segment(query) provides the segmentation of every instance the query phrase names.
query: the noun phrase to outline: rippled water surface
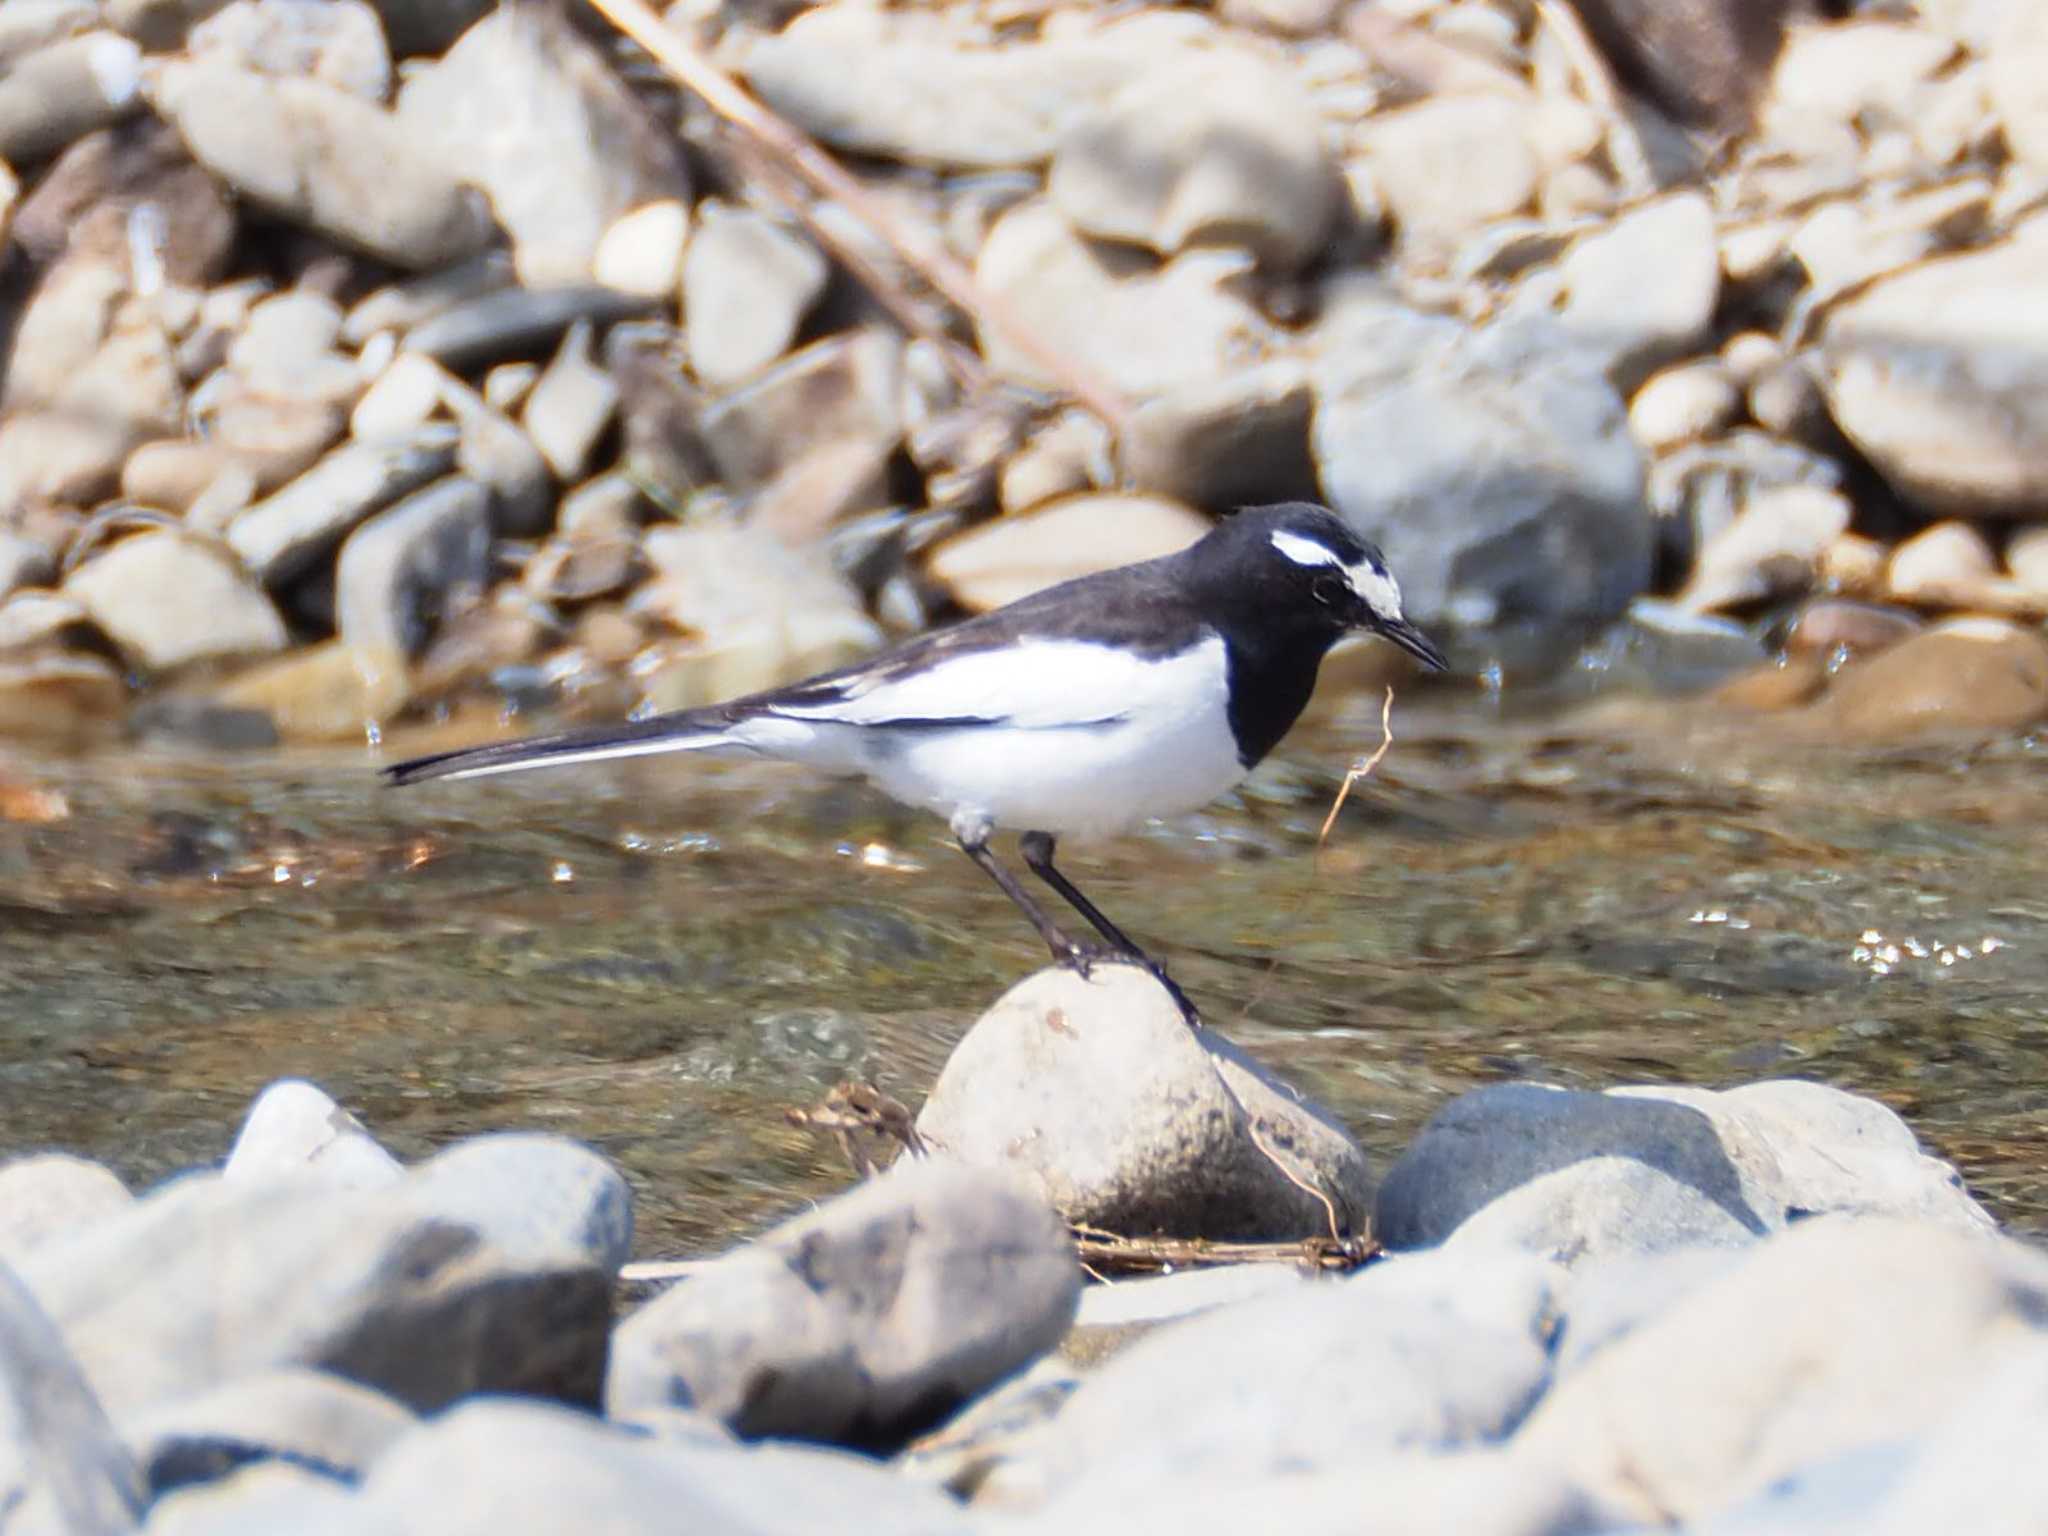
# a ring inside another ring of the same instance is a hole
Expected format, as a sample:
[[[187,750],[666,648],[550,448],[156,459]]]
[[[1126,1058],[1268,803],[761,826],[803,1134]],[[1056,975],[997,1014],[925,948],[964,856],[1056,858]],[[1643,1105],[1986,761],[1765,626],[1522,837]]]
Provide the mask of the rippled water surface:
[[[929,819],[780,767],[653,763],[394,791],[376,788],[364,753],[262,762],[0,760],[0,1153],[57,1145],[106,1159],[136,1183],[223,1154],[251,1091],[281,1074],[316,1078],[404,1156],[483,1128],[557,1129],[602,1146],[636,1179],[643,1254],[699,1253],[846,1181],[838,1152],[782,1115],[863,1074],[913,1105],[974,1015],[1044,957],[1029,930]],[[1316,852],[1316,836],[1346,762],[1377,741],[1376,708],[1297,735],[1233,805],[1062,860],[1123,925],[1168,956],[1210,1021],[1338,1108],[1383,1166],[1447,1096],[1484,1081],[1735,1083],[1788,1074],[1878,1094],[1965,1171],[1975,1192],[2018,1227],[2048,1234],[2048,767],[2030,741],[1868,756],[1773,744],[1671,705],[1626,710],[1600,725],[1521,725],[1427,705],[1397,714],[1395,747]]]

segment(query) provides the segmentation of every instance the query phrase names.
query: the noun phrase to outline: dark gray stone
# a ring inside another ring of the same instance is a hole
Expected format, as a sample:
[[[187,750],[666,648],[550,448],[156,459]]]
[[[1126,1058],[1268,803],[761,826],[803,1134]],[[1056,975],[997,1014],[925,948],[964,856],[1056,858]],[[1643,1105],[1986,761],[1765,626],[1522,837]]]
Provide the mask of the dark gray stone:
[[[343,640],[367,656],[412,657],[422,652],[443,619],[482,599],[491,571],[490,493],[480,482],[458,474],[441,481],[372,516],[348,536],[339,553],[335,589],[336,628]]]
[[[1373,1225],[1378,1240],[1399,1250],[1443,1243],[1459,1226],[1491,1203],[1544,1176],[1597,1160],[1606,1168],[1627,1161],[1699,1193],[1726,1221],[1733,1238],[1761,1236],[1783,1218],[1752,1206],[1739,1172],[1707,1116],[1687,1106],[1525,1084],[1496,1084],[1462,1095],[1431,1118],[1416,1141],[1388,1171],[1378,1192]]]
[[[699,1408],[746,1436],[778,1435],[873,1446],[899,1443],[1053,1346],[1072,1320],[1080,1276],[1066,1232],[1051,1212],[1004,1177],[927,1162],[900,1167],[779,1228],[674,1287],[626,1320],[615,1333],[605,1402],[614,1416],[670,1404]]]
[[[1099,965],[1085,979],[1065,968],[1048,969],[1019,984],[974,1025],[954,1050],[920,1113],[917,1127],[939,1155],[974,1167],[1006,1170],[1027,1179],[1065,1218],[1121,1233],[1229,1240],[1292,1239],[1329,1233],[1332,1209],[1343,1233],[1363,1232],[1372,1195],[1366,1157],[1331,1114],[1309,1102],[1212,1029],[1190,1030],[1165,989],[1135,966]]]
[[[441,53],[472,25],[496,8],[496,0],[371,0],[381,18],[391,50],[398,57]]]
[[[1475,329],[1455,319],[1420,313],[1378,293],[1357,289],[1341,296],[1323,327],[1313,442],[1324,491],[1349,522],[1380,544],[1401,582],[1406,612],[1426,628],[1448,627],[1521,636],[1534,649],[1567,645],[1620,614],[1650,582],[1652,543],[1640,460],[1622,404],[1597,353],[1575,349],[1555,326],[1530,320]]]
[[[453,372],[469,373],[507,360],[547,357],[571,325],[583,319],[601,328],[658,309],[657,301],[592,284],[534,290],[520,287],[499,288],[453,304],[413,327],[405,336],[405,349],[425,353]]]
[[[1924,1156],[1903,1123],[1883,1105],[1816,1084],[1769,1081],[1723,1092],[1653,1087],[1594,1093],[1524,1084],[1493,1085],[1462,1096],[1436,1115],[1382,1182],[1375,1211],[1374,1233],[1392,1248],[1421,1247],[1449,1239],[1478,1247],[1504,1242],[1574,1263],[1593,1255],[1746,1243],[1810,1215],[1834,1212],[1919,1216],[1982,1232],[1991,1225],[1949,1166]]]
[[[345,344],[358,349],[380,332],[410,330],[458,305],[510,288],[516,280],[507,253],[495,251],[373,291],[355,304],[345,316],[340,335]]]

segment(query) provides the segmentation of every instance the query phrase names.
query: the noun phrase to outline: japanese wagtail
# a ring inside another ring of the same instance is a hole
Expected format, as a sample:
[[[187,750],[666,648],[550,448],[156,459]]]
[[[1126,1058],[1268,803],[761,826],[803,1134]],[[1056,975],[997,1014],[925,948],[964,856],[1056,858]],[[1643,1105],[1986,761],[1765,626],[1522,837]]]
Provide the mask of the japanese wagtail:
[[[1056,839],[1105,835],[1204,805],[1239,782],[1281,739],[1308,703],[1323,655],[1351,630],[1385,637],[1433,670],[1446,666],[1440,650],[1403,616],[1399,590],[1379,551],[1321,506],[1294,502],[1239,511],[1182,552],[1074,579],[814,678],[715,705],[623,724],[437,753],[384,768],[387,780],[400,785],[674,752],[711,752],[788,760],[866,778],[897,800],[939,812],[964,851],[1020,909],[1060,961],[1085,971],[1094,959],[1127,959],[1155,975],[1193,1023],[1195,1010],[1162,968],[1054,867]],[[1106,946],[1083,945],[1068,935],[988,849],[996,828],[1019,830],[1023,862],[1090,924]]]

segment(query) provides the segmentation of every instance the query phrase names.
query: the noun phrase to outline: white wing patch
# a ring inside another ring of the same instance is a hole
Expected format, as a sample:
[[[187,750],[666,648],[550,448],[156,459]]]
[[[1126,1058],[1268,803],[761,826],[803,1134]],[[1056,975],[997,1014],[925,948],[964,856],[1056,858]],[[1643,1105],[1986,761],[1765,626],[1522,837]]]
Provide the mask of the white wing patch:
[[[1210,638],[1190,651],[1149,659],[1128,652],[1079,641],[1037,640],[992,650],[956,653],[911,674],[871,684],[852,697],[824,703],[776,707],[772,713],[786,719],[877,726],[892,722],[997,719],[1016,727],[1042,729],[1098,724],[1157,707],[1167,698],[1179,700],[1209,683],[1220,696],[1224,688],[1225,662],[1221,638]]]
[[[1281,554],[1295,564],[1306,567],[1322,565],[1343,568],[1343,563],[1339,556],[1324,545],[1312,539],[1277,528],[1269,534],[1270,543]]]

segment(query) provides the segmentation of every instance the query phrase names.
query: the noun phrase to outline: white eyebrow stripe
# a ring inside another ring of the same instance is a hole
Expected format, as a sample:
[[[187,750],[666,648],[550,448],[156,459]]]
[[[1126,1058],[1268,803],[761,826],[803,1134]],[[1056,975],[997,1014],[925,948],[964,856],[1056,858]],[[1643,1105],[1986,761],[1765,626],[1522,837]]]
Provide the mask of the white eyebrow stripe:
[[[1399,618],[1403,616],[1400,591],[1397,582],[1391,574],[1376,568],[1368,561],[1345,567],[1345,575],[1353,590],[1374,612],[1385,618]]]
[[[1312,539],[1283,530],[1274,530],[1269,535],[1270,542],[1277,551],[1297,565],[1306,566],[1324,565],[1342,568],[1343,563],[1339,556],[1322,544]]]

